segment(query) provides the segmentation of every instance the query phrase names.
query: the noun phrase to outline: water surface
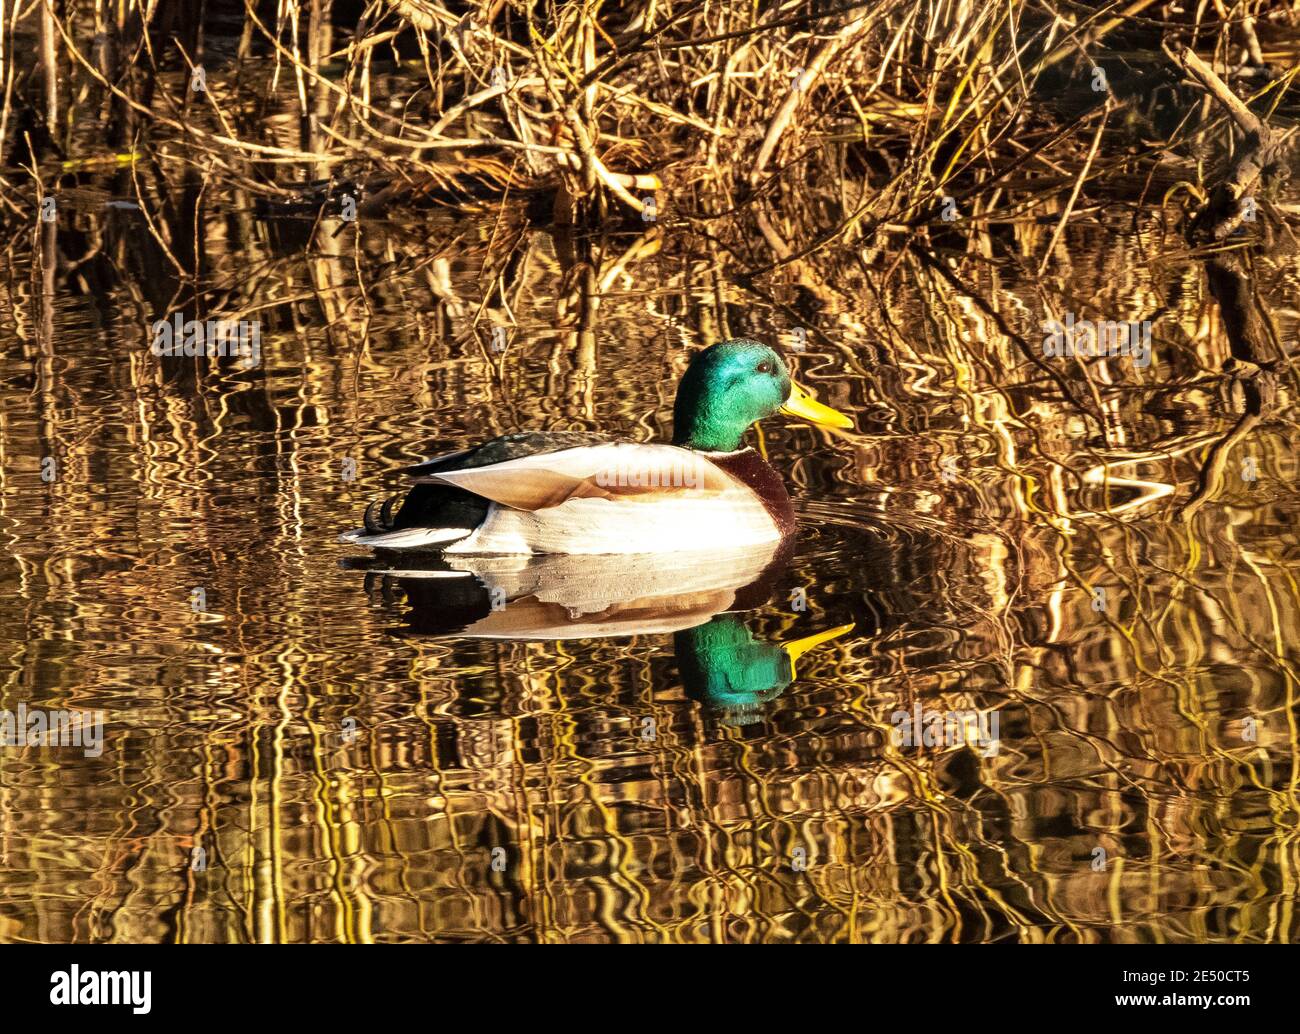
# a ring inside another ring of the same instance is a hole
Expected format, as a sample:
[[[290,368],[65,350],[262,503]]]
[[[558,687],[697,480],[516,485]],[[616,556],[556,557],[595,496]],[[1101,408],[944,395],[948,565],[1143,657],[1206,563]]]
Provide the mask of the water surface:
[[[1033,344],[1047,303],[1085,318],[1154,319],[1152,366],[1110,360],[1092,367],[1107,428],[1086,421],[980,308],[888,254],[872,270],[880,295],[834,279],[820,297],[792,284],[768,301],[754,295],[683,224],[573,242],[514,217],[414,210],[313,236],[310,220],[259,220],[246,198],[213,192],[202,199],[203,251],[198,303],[132,211],[93,209],[11,247],[0,293],[0,707],[103,709],[104,751],[29,746],[0,749],[0,941],[1294,941],[1297,863],[1297,427],[1292,384],[1232,458],[1218,493],[1182,519],[1210,445],[1236,421],[1229,383],[1216,369],[1228,351],[1196,262],[1159,257],[1159,219],[1082,218],[1065,238],[1066,266],[1042,282],[1001,250],[975,286]],[[336,540],[371,500],[399,486],[394,467],[516,428],[595,429],[648,441],[670,436],[673,391],[694,347],[741,334],[783,343],[801,380],[858,422],[851,435],[767,422],[763,442],[797,499],[803,533],[757,586],[716,584],[624,622],[610,637],[488,639],[455,633],[485,616],[481,592],[449,597],[448,582],[359,570]],[[263,365],[151,356],[146,326],[177,311],[260,320]],[[709,683],[703,627],[762,669],[768,647],[851,622],[855,629],[803,656],[791,685]],[[912,747],[894,741],[897,713],[996,712],[999,743]],[[1297,266],[1283,255],[1260,273],[1284,339],[1296,340]]]

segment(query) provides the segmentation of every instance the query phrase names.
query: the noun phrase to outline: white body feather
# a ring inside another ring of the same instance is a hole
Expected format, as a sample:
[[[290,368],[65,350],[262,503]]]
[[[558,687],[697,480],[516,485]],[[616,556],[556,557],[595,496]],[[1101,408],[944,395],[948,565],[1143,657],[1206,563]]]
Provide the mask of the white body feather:
[[[431,474],[419,480],[457,486],[491,501],[485,520],[476,529],[412,528],[376,534],[361,530],[344,535],[344,542],[391,550],[424,550],[441,547],[446,554],[626,554],[747,548],[780,540],[780,530],[756,494],[710,461],[707,454],[667,445],[612,443],[562,450],[486,466]]]
[[[745,547],[774,542],[781,538],[775,524],[756,497],[737,498],[729,494],[721,497],[648,500],[575,499],[554,507],[533,511],[518,510],[493,503],[483,523],[471,535],[446,547],[445,553],[525,554],[534,553],[595,554],[656,553]]]

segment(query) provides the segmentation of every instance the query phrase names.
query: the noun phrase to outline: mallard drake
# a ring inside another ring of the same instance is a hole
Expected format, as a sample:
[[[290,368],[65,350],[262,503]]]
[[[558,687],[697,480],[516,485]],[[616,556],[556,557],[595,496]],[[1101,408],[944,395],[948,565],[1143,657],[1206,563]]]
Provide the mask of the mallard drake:
[[[752,340],[738,339],[716,344],[694,355],[674,400],[674,444],[631,443],[587,432],[524,432],[499,437],[475,447],[433,458],[403,470],[416,481],[394,513],[398,495],[369,506],[362,528],[342,534],[340,541],[381,550],[466,554],[627,554],[730,549],[781,541],[795,531],[794,512],[782,480],[757,451],[741,447],[742,436],[751,424],[780,412],[824,427],[852,428],[850,418],[818,402],[793,381],[783,360],[772,348]]]

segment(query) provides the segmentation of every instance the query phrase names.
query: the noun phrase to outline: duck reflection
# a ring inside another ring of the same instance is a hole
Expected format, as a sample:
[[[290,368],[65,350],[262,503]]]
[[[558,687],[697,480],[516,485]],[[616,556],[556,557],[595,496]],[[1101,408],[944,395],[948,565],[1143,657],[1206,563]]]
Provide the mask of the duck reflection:
[[[854,629],[851,622],[782,644],[756,638],[739,614],[761,608],[772,599],[792,553],[789,542],[723,553],[592,556],[469,556],[397,560],[352,560],[346,566],[367,570],[367,589],[393,604],[405,603],[401,634],[422,637],[519,641],[586,639],[671,634],[681,678],[687,693],[732,725],[759,719],[764,704],[782,695],[796,679],[796,661],[810,650]]]

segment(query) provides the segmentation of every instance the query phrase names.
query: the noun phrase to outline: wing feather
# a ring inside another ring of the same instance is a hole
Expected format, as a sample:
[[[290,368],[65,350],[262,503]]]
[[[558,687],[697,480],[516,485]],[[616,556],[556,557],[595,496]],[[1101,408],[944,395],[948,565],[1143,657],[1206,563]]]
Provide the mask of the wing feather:
[[[454,486],[513,509],[534,511],[556,507],[570,500],[589,498],[626,499],[638,497],[660,499],[677,492],[700,492],[725,493],[737,491],[739,484],[704,456],[691,450],[658,444],[610,443],[561,450],[468,469],[439,471],[415,478],[418,483],[436,483]]]

